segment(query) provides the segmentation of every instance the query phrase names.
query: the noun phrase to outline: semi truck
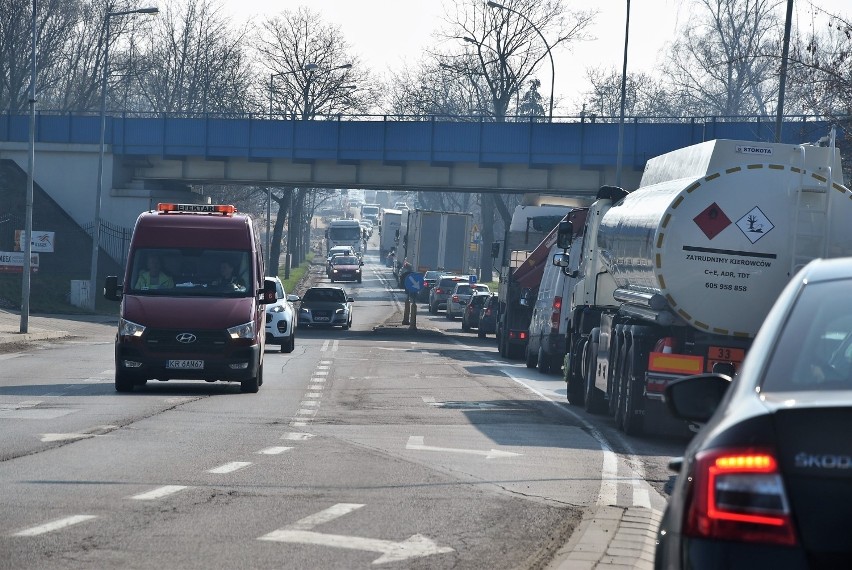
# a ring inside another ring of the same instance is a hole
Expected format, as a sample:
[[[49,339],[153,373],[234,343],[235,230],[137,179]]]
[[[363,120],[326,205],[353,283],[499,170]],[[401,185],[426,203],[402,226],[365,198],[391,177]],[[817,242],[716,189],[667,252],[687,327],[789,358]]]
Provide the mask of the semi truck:
[[[406,231],[397,248],[397,263],[401,266],[407,262],[413,271],[423,273],[430,270],[441,270],[450,273],[467,275],[470,269],[469,256],[472,233],[473,215],[468,213],[416,209],[409,210],[405,224]]]
[[[569,401],[595,413],[609,413],[623,433],[637,434],[690,428],[667,414],[662,393],[670,382],[689,375],[722,370],[732,376],[741,364],[766,314],[784,286],[801,267],[814,258],[852,255],[852,192],[843,185],[840,158],[831,133],[827,146],[762,143],[728,140],[707,141],[653,158],[647,164],[638,189],[630,193],[616,187],[602,187],[588,213],[579,249],[578,279],[571,296],[572,325],[566,340],[565,376]],[[557,236],[562,247],[570,245],[571,223],[562,222]],[[557,261],[569,271],[569,254]]]
[[[381,224],[379,228],[379,239],[380,257],[383,261],[386,255],[394,248],[396,247],[400,232],[401,226],[401,220],[403,216],[403,212],[399,210],[385,209],[382,215]]]
[[[325,231],[326,243],[326,252],[337,246],[351,246],[360,258],[363,254],[362,241],[363,237],[362,233],[362,229],[358,220],[346,219],[334,219],[329,222]]]
[[[538,289],[551,246],[555,243],[557,225],[572,209],[571,203],[550,205],[523,204],[516,207],[499,251],[494,251],[500,259],[500,273],[498,289],[499,302],[496,330],[496,340],[500,354],[509,359],[521,358],[526,350],[532,313]]]

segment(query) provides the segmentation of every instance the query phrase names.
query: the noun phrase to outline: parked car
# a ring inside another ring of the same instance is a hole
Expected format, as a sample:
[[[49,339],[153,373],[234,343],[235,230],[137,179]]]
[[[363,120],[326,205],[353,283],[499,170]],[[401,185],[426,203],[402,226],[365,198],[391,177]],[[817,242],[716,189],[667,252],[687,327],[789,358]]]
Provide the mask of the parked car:
[[[471,297],[464,309],[462,316],[462,330],[466,332],[471,330],[471,328],[478,328],[481,310],[490,296],[490,292],[475,292]]]
[[[302,297],[299,310],[298,326],[340,326],[345,330],[352,326],[352,307],[354,300],[343,288],[339,287],[318,286],[309,288]]]
[[[266,305],[265,327],[266,339],[266,344],[280,345],[281,352],[289,353],[294,350],[295,344],[296,323],[294,303],[301,299],[298,295],[287,295],[282,283],[278,277],[267,277],[275,282],[276,288],[276,301]]]
[[[499,298],[497,292],[492,292],[481,308],[478,323],[477,336],[480,338],[485,338],[487,334],[493,334],[496,332]]]
[[[846,436],[852,429],[852,296],[852,258],[812,261],[788,283],[766,318],[733,380],[729,375],[706,373],[672,382],[664,392],[667,405],[678,418],[705,424],[687,447],[683,458],[669,464],[679,472],[657,536],[656,561],[657,568],[743,568],[756,565],[773,568],[848,568],[852,555],[852,441]]]
[[[341,255],[336,255],[331,258],[331,267],[329,277],[332,283],[339,280],[347,280],[362,283],[362,270],[363,262],[355,256]]]
[[[417,301],[422,302],[429,302],[430,291],[438,278],[444,274],[444,271],[434,270],[429,270],[424,273],[423,284],[417,295]]]
[[[459,282],[468,282],[467,278],[455,275],[448,275],[444,274],[439,278],[430,290],[429,303],[429,312],[432,314],[437,314],[438,310],[442,308],[446,309],[447,300],[455,284]]]
[[[472,284],[468,282],[460,282],[455,285],[447,299],[446,310],[446,319],[453,320],[457,317],[462,316],[465,308],[469,300],[474,292],[481,292],[488,293],[490,291],[487,285],[479,284]]]

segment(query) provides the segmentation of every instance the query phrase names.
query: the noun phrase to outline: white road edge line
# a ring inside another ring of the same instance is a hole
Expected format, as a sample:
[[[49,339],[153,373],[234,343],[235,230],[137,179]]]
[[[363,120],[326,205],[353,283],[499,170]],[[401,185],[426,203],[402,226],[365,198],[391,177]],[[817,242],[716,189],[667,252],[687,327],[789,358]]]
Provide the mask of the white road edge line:
[[[88,521],[97,517],[93,515],[77,515],[58,520],[21,531],[12,535],[21,537],[36,536],[68,527],[80,523]]]

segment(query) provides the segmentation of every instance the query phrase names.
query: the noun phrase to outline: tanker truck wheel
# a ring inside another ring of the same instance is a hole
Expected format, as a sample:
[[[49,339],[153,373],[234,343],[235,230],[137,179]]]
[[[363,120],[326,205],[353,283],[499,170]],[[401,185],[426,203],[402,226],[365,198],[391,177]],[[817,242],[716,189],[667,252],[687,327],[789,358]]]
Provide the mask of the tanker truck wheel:
[[[581,338],[574,344],[572,352],[566,354],[564,366],[564,379],[567,385],[567,396],[570,404],[582,407],[584,399],[584,394],[583,381],[584,375],[582,367],[584,361],[584,351],[587,343]]]
[[[622,430],[626,435],[637,436],[642,434],[644,429],[644,424],[643,387],[641,378],[637,377],[636,371],[640,368],[637,364],[634,351],[634,347],[631,347],[626,359],[627,371],[624,375],[625,379],[625,384],[623,392],[624,406],[624,414]]]
[[[602,392],[595,387],[596,358],[598,347],[598,342],[589,341],[586,346],[588,354],[588,359],[586,369],[587,374],[585,380],[584,409],[588,412],[594,414],[602,414],[605,410],[605,403]]]
[[[543,352],[543,347],[540,347],[538,351],[537,358],[537,363],[538,371],[543,374],[546,374],[550,372],[551,368],[549,356]]]

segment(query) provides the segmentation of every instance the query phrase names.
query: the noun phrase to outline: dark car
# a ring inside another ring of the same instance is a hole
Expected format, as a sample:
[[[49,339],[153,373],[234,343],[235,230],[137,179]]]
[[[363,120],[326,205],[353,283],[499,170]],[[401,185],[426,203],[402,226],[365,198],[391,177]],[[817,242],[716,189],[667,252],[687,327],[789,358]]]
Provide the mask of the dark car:
[[[298,314],[298,327],[323,326],[340,326],[345,330],[352,326],[352,306],[354,299],[346,294],[342,287],[310,287],[302,297]]]
[[[671,463],[680,470],[660,527],[656,557],[656,568],[849,568],[852,555],[852,395],[852,258],[812,261],[788,284],[767,316],[735,378],[719,374],[702,374],[674,382],[664,391],[667,404],[676,417],[705,424],[687,448],[684,457]]]
[[[478,338],[485,338],[487,334],[493,334],[496,332],[497,316],[497,312],[499,300],[497,293],[491,293],[486,300],[480,310],[477,333]]]
[[[430,291],[429,302],[429,312],[432,314],[437,314],[438,310],[442,308],[446,309],[447,301],[452,290],[457,282],[468,282],[468,278],[455,275],[442,275],[436,282]]]
[[[362,282],[362,270],[363,262],[355,256],[338,255],[331,257],[330,264],[330,270],[329,277],[332,282],[344,280]]]
[[[483,293],[476,293],[471,296],[469,301],[465,306],[462,315],[462,331],[470,331],[471,328],[478,328],[479,324],[480,316],[481,311],[486,302],[491,297],[490,293],[487,292]]]
[[[429,270],[424,273],[423,283],[421,288],[417,294],[417,302],[428,302],[431,288],[433,287],[437,279],[439,279],[444,273],[443,271],[433,270]]]

